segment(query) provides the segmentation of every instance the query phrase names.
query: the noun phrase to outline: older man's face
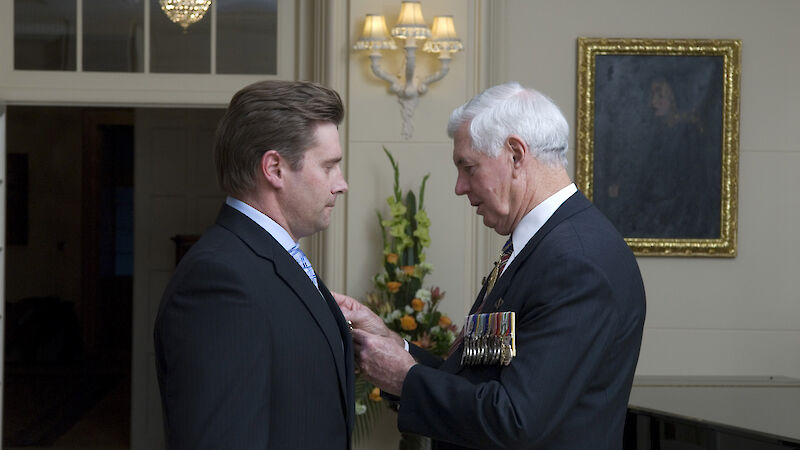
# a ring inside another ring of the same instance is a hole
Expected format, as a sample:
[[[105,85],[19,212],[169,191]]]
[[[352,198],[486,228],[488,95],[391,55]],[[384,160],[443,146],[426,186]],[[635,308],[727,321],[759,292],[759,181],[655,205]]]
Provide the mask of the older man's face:
[[[468,124],[465,124],[454,133],[454,143],[453,158],[458,174],[455,190],[456,195],[467,195],[471,205],[477,207],[476,214],[482,216],[485,225],[496,230],[501,236],[511,233],[514,220],[511,213],[513,156],[508,149],[503,148],[498,158],[492,158],[472,148],[472,144],[468,131]]]

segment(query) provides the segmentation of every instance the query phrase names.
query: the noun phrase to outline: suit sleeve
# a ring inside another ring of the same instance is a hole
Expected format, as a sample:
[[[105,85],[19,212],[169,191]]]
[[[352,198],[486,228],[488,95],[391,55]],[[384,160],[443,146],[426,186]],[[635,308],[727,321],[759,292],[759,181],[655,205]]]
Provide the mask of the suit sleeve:
[[[415,345],[416,344],[409,343],[409,352],[414,358],[417,362],[426,366],[434,368],[438,368],[442,364],[443,360],[442,358],[431,353]]]
[[[485,376],[492,380],[475,384],[463,376],[446,373],[420,364],[413,366],[404,381],[398,417],[398,429],[469,447],[484,448],[523,448],[534,447],[548,437],[574,405],[600,366],[611,341],[616,319],[612,306],[612,290],[601,270],[583,257],[573,255],[548,264],[549,272],[538,277],[525,277],[511,288],[525,295],[525,304],[517,314],[517,355],[508,367],[478,366],[470,368],[471,372],[499,371],[499,376]]]
[[[192,262],[167,299],[156,328],[157,360],[163,374],[162,398],[165,404],[165,420],[168,446],[171,450],[192,449],[267,448],[269,435],[270,374],[268,367],[271,344],[267,315],[248,292],[248,282],[243,274],[227,264],[212,257]]]

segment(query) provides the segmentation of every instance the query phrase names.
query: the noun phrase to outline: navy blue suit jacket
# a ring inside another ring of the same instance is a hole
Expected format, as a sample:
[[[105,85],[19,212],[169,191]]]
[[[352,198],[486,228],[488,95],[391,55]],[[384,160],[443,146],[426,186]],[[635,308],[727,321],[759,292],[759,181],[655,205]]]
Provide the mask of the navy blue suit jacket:
[[[168,449],[350,449],[350,438],[354,421],[354,388],[352,343],[345,319],[327,288],[320,282],[318,291],[302,269],[271,235],[239,211],[224,204],[216,222],[181,260],[162,298],[154,330],[157,373],[161,394]]]
[[[460,366],[461,348],[437,368],[429,359],[420,357],[405,379],[400,400],[398,426],[400,430],[434,437],[437,449],[481,448],[542,449],[621,449],[627,403],[639,352],[645,315],[645,294],[639,268],[631,251],[614,227],[579,191],[566,201],[531,239],[503,273],[489,295],[483,312],[516,311],[517,355],[507,368],[498,365]],[[483,290],[473,306],[473,312],[483,299]]]

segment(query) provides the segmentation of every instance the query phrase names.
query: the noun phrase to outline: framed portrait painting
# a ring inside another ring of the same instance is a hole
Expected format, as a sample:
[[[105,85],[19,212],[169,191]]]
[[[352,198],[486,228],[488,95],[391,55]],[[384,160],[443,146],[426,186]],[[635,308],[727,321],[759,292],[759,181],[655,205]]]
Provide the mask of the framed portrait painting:
[[[637,255],[691,256],[736,256],[739,117],[739,83],[741,42],[736,40],[578,39],[578,98],[576,180],[579,187],[614,224]]]

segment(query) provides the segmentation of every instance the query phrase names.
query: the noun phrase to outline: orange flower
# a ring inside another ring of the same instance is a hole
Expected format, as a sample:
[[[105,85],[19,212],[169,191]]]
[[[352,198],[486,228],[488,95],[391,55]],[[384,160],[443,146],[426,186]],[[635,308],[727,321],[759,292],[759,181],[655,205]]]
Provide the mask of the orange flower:
[[[417,327],[417,323],[413,316],[408,315],[404,315],[401,319],[401,328],[404,330],[408,331],[412,331],[416,329]]]
[[[413,340],[412,342],[411,340],[411,344],[413,344],[419,347],[422,347],[422,345],[421,341],[417,340]]]
[[[404,274],[408,276],[412,276],[413,275],[415,271],[415,267],[413,266],[402,266],[401,268]]]
[[[414,310],[418,312],[422,311],[424,307],[424,303],[421,299],[417,298],[415,298],[411,300],[411,306]]]
[[[388,289],[390,293],[394,293],[398,292],[401,285],[401,283],[396,281],[391,281],[386,283],[387,289]]]
[[[395,253],[389,253],[386,255],[386,259],[387,263],[394,264],[396,264],[398,260],[398,255]]]
[[[374,388],[373,388],[369,395],[369,399],[373,401],[377,402],[381,401],[380,393],[380,389],[376,387]]]
[[[441,328],[445,328],[449,327],[452,323],[451,319],[445,315],[442,315],[439,320],[438,324]]]

